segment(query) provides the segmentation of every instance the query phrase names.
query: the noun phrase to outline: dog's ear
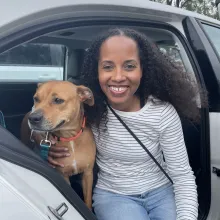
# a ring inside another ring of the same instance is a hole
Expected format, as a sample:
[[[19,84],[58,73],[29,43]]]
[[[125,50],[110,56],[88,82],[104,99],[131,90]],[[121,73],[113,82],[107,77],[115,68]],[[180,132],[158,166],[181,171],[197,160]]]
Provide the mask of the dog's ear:
[[[89,105],[89,106],[93,106],[94,104],[94,97],[92,91],[88,88],[84,86],[77,86],[77,94],[79,95],[81,102],[82,102]]]
[[[43,83],[38,83],[37,85],[38,89]]]

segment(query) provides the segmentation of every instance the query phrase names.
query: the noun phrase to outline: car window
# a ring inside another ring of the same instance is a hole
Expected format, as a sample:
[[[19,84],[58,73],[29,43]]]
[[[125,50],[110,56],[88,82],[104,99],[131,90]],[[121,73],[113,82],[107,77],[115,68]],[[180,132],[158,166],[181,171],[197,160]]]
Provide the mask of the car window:
[[[195,75],[193,71],[192,66],[190,62],[187,54],[183,45],[179,39],[175,34],[170,31],[163,29],[140,27],[142,28],[137,28],[138,31],[140,31],[145,34],[148,38],[153,43],[159,48],[162,53],[168,55],[177,65],[183,69],[183,71],[188,72],[192,75]]]
[[[48,44],[43,44],[25,43],[9,50],[1,54],[0,55],[0,78],[1,82],[9,81],[16,82],[22,81],[23,82],[27,82],[31,81],[36,82],[48,80],[63,80],[64,62],[64,58],[65,50],[64,46],[60,45]]]
[[[169,31],[155,28],[153,29],[150,28],[146,29],[142,29],[140,30],[145,32],[149,39],[159,48],[161,52],[167,55],[171,58],[171,60],[175,62],[177,66],[179,66],[186,74],[188,78],[196,83],[197,81],[191,62],[184,46],[178,37],[173,33]],[[201,106],[199,94],[198,93],[198,97],[194,97],[197,101],[197,103],[199,107]]]
[[[168,55],[176,64],[182,68],[183,68],[184,72],[186,70],[184,65],[183,58],[181,56],[180,51],[180,47],[179,47],[177,42],[172,42],[174,43],[168,42],[164,42],[162,43],[158,42],[157,45],[162,53]]]
[[[202,23],[204,29],[210,40],[212,44],[216,50],[219,56],[220,56],[220,28],[214,26],[208,25],[203,23],[203,25]]]

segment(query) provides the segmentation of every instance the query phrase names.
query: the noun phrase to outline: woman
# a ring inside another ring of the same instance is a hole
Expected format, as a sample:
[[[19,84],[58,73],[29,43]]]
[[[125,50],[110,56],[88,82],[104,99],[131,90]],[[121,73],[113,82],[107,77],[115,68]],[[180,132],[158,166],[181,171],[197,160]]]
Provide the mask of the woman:
[[[196,220],[198,215],[197,191],[194,176],[189,163],[181,126],[180,116],[195,121],[199,121],[199,110],[196,103],[197,87],[186,76],[183,72],[179,69],[148,40],[146,36],[131,29],[123,28],[116,28],[108,31],[93,42],[86,55],[82,72],[83,82],[93,91],[95,98],[95,106],[86,108],[87,118],[92,127],[97,147],[97,162],[99,169],[98,178],[93,197],[93,207],[98,220],[146,220],[150,219],[165,220],[185,219]],[[108,104],[112,108],[136,135],[168,174],[173,181],[173,185],[151,158],[130,134],[110,110]],[[51,157],[66,155],[61,153],[56,153],[52,146],[49,159],[51,164],[57,165]]]

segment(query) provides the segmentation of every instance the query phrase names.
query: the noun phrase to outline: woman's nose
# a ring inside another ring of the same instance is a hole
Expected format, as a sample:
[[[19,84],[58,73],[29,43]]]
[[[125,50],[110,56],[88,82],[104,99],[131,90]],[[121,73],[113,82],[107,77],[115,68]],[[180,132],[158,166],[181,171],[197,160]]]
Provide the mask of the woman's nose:
[[[112,81],[120,82],[125,80],[126,78],[126,77],[122,70],[120,69],[115,69],[115,70],[112,76]]]

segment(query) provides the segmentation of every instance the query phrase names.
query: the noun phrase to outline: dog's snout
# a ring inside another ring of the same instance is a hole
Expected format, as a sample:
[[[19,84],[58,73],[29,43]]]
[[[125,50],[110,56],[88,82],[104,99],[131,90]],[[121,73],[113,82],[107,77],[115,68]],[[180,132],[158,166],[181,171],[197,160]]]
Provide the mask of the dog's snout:
[[[43,115],[42,112],[33,112],[35,113],[31,113],[28,118],[30,123],[34,125],[35,125],[39,124],[42,120],[43,119]]]

